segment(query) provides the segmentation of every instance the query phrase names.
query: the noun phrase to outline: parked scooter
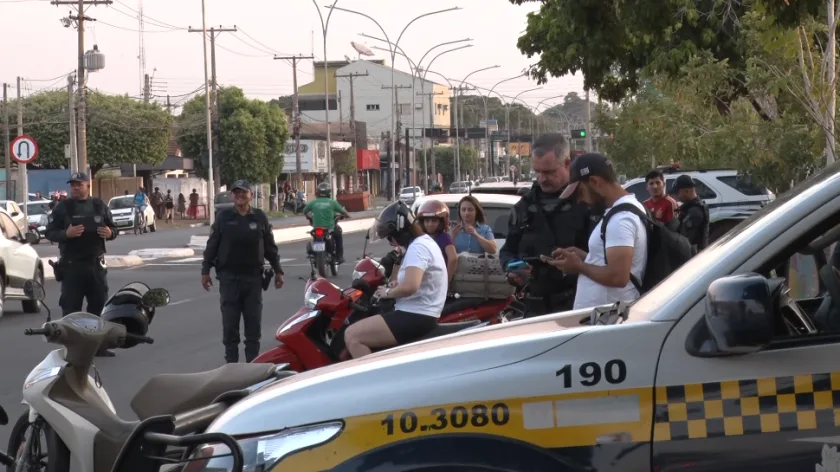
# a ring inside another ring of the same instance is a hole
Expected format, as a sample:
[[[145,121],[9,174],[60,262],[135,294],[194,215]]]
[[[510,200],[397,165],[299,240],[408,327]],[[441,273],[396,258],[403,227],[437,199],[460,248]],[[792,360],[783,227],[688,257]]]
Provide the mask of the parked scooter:
[[[141,421],[124,421],[118,417],[97,373],[94,378],[88,374],[96,352],[104,348],[129,348],[141,343],[151,344],[155,341],[146,335],[156,309],[167,305],[171,298],[165,289],[151,289],[141,282],[134,282],[117,291],[106,303],[102,318],[83,312],[73,313],[57,321],[50,321],[49,308],[47,321],[42,328],[25,330],[26,336],[41,335],[49,342],[64,347],[50,353],[26,378],[23,388],[24,402],[30,409],[19,418],[9,442],[9,451],[15,451],[17,460],[16,471],[40,470],[45,459],[49,472],[121,472],[158,470],[157,466],[166,461],[177,461],[186,451],[182,448],[212,441],[230,444],[241,465],[241,453],[232,437],[196,434],[186,438],[171,435],[200,432],[232,404],[255,390],[291,374],[283,366],[267,368],[252,364],[228,364],[212,371],[188,374],[161,374],[149,379],[132,400],[131,406]],[[37,281],[26,281],[24,291],[29,298],[43,302],[45,289]],[[46,437],[46,452],[41,449],[41,433]],[[180,451],[167,451],[167,447],[181,447]]]

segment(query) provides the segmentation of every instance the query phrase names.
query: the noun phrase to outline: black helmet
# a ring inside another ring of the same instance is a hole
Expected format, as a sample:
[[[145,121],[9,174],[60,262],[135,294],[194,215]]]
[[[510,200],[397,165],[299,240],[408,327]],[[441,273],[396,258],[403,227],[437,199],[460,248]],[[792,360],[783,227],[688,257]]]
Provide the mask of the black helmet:
[[[416,221],[415,215],[403,201],[398,201],[387,206],[379,215],[375,223],[374,229],[376,240],[381,239],[392,240],[402,247],[407,247],[414,237],[411,229]]]
[[[145,308],[141,303],[143,295],[149,291],[149,287],[139,281],[127,285],[112,295],[106,303],[100,316],[103,320],[124,325],[128,333],[140,336],[145,336],[154,316],[154,309]],[[122,347],[127,348],[135,346],[136,342],[126,340]]]
[[[331,197],[331,186],[328,182],[323,182],[317,185],[316,195],[319,197]]]

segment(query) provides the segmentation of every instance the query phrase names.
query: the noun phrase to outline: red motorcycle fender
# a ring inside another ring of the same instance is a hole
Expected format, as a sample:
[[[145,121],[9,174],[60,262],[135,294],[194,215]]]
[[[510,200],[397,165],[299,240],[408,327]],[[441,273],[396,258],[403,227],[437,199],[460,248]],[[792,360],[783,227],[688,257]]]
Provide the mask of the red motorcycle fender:
[[[296,354],[284,344],[280,343],[279,345],[261,354],[252,361],[252,363],[289,364],[291,370],[298,372],[301,372],[305,370],[303,364]]]

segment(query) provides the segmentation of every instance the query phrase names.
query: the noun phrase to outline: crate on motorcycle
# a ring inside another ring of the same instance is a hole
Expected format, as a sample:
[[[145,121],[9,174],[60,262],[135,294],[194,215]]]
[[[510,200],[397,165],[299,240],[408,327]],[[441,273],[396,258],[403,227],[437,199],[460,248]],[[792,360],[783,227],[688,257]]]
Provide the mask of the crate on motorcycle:
[[[479,298],[502,299],[510,297],[516,289],[508,283],[507,278],[498,257],[494,254],[485,253],[481,254],[469,253],[460,253],[458,257],[458,265],[452,281],[452,291],[465,298]]]

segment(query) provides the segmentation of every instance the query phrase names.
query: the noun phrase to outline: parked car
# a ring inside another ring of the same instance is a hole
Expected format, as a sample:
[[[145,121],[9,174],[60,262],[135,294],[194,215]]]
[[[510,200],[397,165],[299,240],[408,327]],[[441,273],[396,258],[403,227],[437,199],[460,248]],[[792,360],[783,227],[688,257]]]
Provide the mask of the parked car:
[[[0,200],[0,209],[5,210],[18,227],[22,234],[26,234],[28,227],[23,210],[20,207],[17,202],[10,200]]]
[[[229,191],[224,191],[215,195],[214,202],[215,214],[217,215],[220,210],[228,208],[231,208],[235,206],[233,199]]]
[[[108,205],[112,215],[115,224],[120,231],[133,229],[135,224],[135,213],[136,209],[134,205],[134,195],[115,196],[109,200]],[[153,232],[157,231],[154,211],[151,205],[147,204],[144,212],[146,219],[148,229]]]
[[[34,233],[21,232],[17,224],[6,210],[0,208],[0,317],[6,309],[5,302],[9,300],[20,300],[24,313],[38,313],[40,309],[37,301],[28,299],[23,292],[23,285],[26,280],[32,279],[44,284],[44,273],[43,264],[38,254],[30,245],[35,242],[36,237]]]
[[[449,188],[449,193],[455,194],[462,193],[469,193],[470,188],[472,187],[472,183],[469,181],[456,181],[451,184]]]
[[[695,170],[664,166],[659,168],[665,175],[665,186],[670,196],[675,197],[673,186],[679,175],[690,175],[695,183],[697,195],[709,206],[710,220],[709,242],[714,241],[774,199],[775,195],[759,183],[753,182],[746,176],[740,175],[733,169],[715,169]],[[644,177],[627,181],[622,187],[634,194],[641,203],[650,197]]]
[[[529,192],[534,182],[518,182],[516,185],[511,182],[499,182],[495,183],[490,183],[470,188],[470,194],[491,194],[514,195],[522,196]]]
[[[38,235],[39,240],[44,237],[49,215],[52,211],[50,207],[50,200],[37,200],[28,202],[26,205],[28,216],[28,229]]]
[[[417,198],[424,196],[424,192],[420,187],[416,186],[411,186],[407,187],[403,187],[400,192],[399,196],[399,200],[410,206],[415,202]]]
[[[508,224],[511,210],[516,203],[520,200],[519,196],[514,195],[492,194],[489,193],[485,194],[475,194],[474,196],[480,203],[485,213],[486,218],[486,222],[493,230],[495,238],[497,242],[497,252],[504,244],[508,229]],[[448,206],[450,210],[450,219],[454,221],[458,220],[458,213],[457,204],[465,196],[462,194],[451,194],[445,194],[431,195],[420,198],[413,204],[412,209],[415,213],[422,203],[428,200],[436,200],[440,201]]]

